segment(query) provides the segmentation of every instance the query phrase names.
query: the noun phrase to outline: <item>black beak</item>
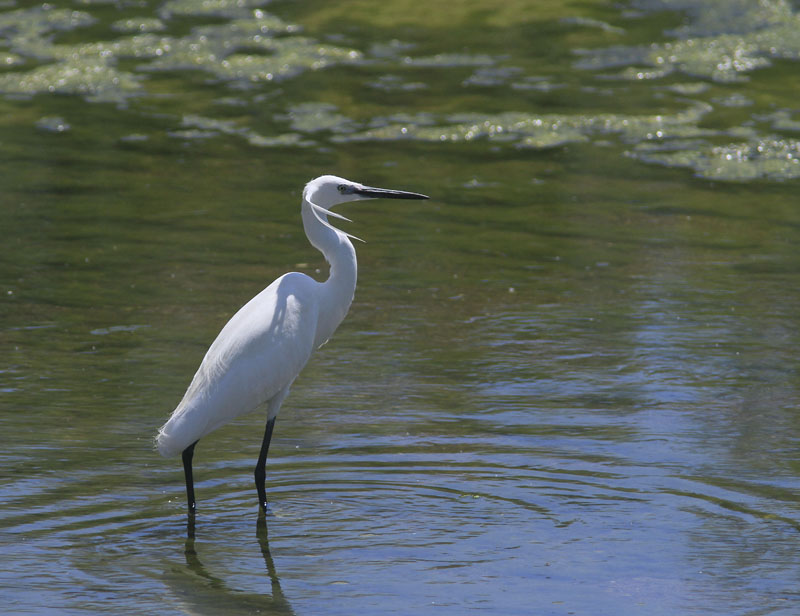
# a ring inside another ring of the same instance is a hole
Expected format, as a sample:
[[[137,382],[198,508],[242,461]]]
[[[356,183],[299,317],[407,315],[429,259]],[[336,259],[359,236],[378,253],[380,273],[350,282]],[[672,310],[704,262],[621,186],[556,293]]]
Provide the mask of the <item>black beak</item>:
[[[428,196],[418,193],[394,190],[369,187],[365,187],[355,189],[355,194],[370,198],[410,199],[418,200],[429,199]]]

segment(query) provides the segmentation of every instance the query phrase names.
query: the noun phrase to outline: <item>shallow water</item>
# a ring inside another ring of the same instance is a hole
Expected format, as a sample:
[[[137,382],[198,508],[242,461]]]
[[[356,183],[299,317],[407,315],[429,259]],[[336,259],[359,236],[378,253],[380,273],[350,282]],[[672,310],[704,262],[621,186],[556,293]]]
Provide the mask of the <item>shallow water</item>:
[[[798,206],[798,4],[785,2],[637,0],[629,3],[452,3],[441,9],[402,2],[289,2],[171,0],[167,2],[4,3],[0,15],[0,185],[2,189],[0,263],[0,439],[0,593],[9,614],[276,614],[792,614],[798,611],[798,506],[800,231]],[[359,238],[359,285],[351,314],[299,377],[278,419],[267,469],[271,512],[259,526],[252,478],[265,418],[254,413],[200,441],[194,458],[199,510],[195,528],[187,528],[181,463],[155,454],[151,437],[180,398],[212,338],[232,313],[273,278],[291,268],[324,278],[324,263],[301,233],[298,198],[304,181],[325,172],[433,196],[428,203],[369,202],[342,208]]]

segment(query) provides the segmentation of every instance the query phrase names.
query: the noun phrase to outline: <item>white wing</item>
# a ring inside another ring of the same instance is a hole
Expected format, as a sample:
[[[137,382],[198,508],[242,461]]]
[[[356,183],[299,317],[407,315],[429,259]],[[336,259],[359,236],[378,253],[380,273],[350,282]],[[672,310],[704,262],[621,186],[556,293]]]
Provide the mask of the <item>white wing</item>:
[[[241,308],[224,327],[207,352],[183,399],[159,433],[157,440],[158,449],[164,456],[175,455],[202,437],[240,415],[250,412],[277,396],[283,397],[291,384],[307,362],[313,350],[319,312],[319,283],[300,273],[289,273],[279,278]]]

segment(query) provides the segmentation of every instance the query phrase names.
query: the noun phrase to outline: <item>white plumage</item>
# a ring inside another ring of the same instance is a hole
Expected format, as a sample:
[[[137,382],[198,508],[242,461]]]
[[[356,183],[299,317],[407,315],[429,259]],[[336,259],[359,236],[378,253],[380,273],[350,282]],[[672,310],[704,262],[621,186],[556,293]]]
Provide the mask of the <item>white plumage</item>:
[[[374,198],[427,199],[421,194],[372,188],[328,174],[309,182],[303,192],[301,211],[305,232],[312,245],[322,252],[332,269],[327,281],[319,282],[302,273],[288,273],[280,277],[241,308],[226,324],[210,347],[183,398],[156,436],[157,449],[164,456],[183,454],[190,514],[194,512],[194,496],[191,467],[194,446],[198,440],[240,415],[251,412],[265,404],[267,408],[267,427],[255,475],[262,508],[267,508],[263,485],[264,465],[275,418],[291,385],[309,359],[313,351],[327,341],[344,318],[353,299],[357,276],[356,254],[349,235],[331,225],[327,216],[345,219],[329,209],[335,205],[347,201]]]
[[[279,278],[240,309],[225,326],[209,349],[182,400],[168,421],[161,429],[157,438],[159,452],[165,456],[177,455],[190,445],[219,427],[277,397],[284,398],[292,382],[312,355],[318,317],[317,282],[302,274],[290,273]],[[269,420],[277,414],[278,405],[271,405]]]

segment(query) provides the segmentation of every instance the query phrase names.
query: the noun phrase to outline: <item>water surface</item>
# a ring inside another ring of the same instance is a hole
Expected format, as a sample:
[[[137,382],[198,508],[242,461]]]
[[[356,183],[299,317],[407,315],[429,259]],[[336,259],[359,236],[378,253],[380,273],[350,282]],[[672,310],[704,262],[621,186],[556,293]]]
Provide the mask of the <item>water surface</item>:
[[[0,227],[6,231],[0,250],[0,436],[0,586],[7,611],[17,614],[465,614],[791,614],[797,612],[798,542],[798,333],[800,213],[797,208],[799,7],[791,2],[636,0],[619,5],[599,2],[454,3],[421,11],[412,3],[213,1],[171,0],[164,2],[5,2],[0,13]],[[296,270],[323,278],[326,266],[301,233],[298,196],[305,181],[323,172],[433,196],[430,202],[369,202],[342,208],[359,238],[359,285],[350,316],[299,377],[279,417],[267,467],[271,513],[258,525],[252,474],[265,418],[254,413],[202,440],[194,457],[199,511],[195,527],[187,529],[181,464],[153,452],[152,436],[178,401],[216,332],[236,309],[282,272]]]

